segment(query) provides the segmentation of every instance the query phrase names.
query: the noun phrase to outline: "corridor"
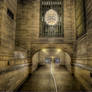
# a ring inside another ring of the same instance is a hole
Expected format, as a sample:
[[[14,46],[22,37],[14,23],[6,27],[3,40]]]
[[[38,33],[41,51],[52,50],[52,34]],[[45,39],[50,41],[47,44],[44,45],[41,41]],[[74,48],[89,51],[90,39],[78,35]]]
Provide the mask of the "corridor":
[[[72,76],[66,69],[64,66],[62,66],[52,63],[53,64],[48,64],[43,66],[39,66],[39,67],[27,80],[21,87],[18,92],[85,92],[82,90],[84,90],[80,83],[78,83],[78,81],[73,77]]]
[[[54,92],[92,92],[92,0],[0,0],[0,92]]]

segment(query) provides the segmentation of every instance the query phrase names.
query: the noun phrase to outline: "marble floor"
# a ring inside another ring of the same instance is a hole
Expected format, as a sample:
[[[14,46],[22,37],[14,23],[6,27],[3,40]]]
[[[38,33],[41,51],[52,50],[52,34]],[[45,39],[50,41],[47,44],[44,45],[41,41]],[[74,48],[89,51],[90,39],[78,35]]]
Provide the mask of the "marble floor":
[[[72,76],[67,70],[64,66],[61,66],[53,64],[49,64],[44,66],[39,66],[39,67],[28,79],[20,88],[18,91],[19,92],[84,92],[83,89],[83,88],[79,82],[73,77]]]

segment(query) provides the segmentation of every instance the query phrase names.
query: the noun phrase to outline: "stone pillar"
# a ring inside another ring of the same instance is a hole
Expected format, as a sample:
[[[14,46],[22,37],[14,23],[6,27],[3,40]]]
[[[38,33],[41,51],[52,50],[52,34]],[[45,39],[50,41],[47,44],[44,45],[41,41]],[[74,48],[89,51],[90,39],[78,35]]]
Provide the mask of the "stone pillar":
[[[75,15],[74,17],[75,12],[74,8],[75,10],[74,5],[74,0],[64,0],[64,40],[67,41],[72,41],[74,38],[74,33],[75,29],[74,28],[74,23],[75,25],[74,21]]]
[[[3,62],[8,65],[11,58],[12,60],[14,52],[15,46],[15,38],[16,24],[16,19],[17,5],[17,0],[0,0],[0,61],[0,65],[3,65],[1,63],[3,63]]]

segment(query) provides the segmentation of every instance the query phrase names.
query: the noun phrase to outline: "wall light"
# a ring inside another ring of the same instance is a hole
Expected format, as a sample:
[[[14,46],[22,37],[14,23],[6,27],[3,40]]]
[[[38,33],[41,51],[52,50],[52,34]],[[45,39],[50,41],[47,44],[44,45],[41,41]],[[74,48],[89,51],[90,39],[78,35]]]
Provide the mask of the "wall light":
[[[46,53],[47,51],[47,49],[41,49],[43,50],[41,51]]]
[[[57,49],[58,54],[60,51],[61,53],[61,49]]]
[[[54,59],[54,56],[50,57],[53,59]]]

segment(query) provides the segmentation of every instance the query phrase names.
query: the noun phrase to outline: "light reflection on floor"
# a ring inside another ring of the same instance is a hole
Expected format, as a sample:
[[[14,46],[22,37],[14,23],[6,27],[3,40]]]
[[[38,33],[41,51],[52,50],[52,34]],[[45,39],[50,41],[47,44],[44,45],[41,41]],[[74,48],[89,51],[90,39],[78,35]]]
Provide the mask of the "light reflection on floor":
[[[55,84],[53,80],[53,78],[51,74],[51,64],[47,64],[49,65],[41,66],[37,69],[38,70],[34,72],[30,77],[22,86],[19,90],[19,92],[24,92],[24,91],[28,92],[26,91],[33,92],[56,92],[56,89]],[[67,71],[65,67],[56,65],[57,64],[52,64],[52,69],[56,84],[57,88],[57,92],[84,92],[80,90],[84,89],[83,88],[80,83],[77,83],[79,82],[75,80],[75,77],[74,79],[68,71]]]

